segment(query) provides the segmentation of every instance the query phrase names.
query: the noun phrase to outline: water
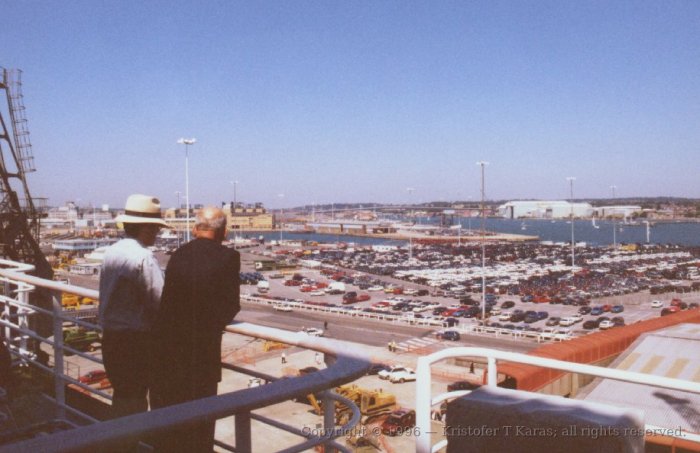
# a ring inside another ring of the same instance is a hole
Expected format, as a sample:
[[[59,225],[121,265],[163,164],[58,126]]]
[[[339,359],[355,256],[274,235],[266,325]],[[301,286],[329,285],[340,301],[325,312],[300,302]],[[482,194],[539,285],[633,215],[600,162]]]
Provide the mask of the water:
[[[525,220],[495,219],[486,219],[486,229],[498,232],[538,236],[542,241],[565,242],[571,242],[571,224],[564,220],[529,219]],[[653,225],[650,229],[650,243],[659,244],[674,244],[686,246],[700,246],[700,223],[690,222],[686,223],[660,223]],[[609,245],[613,244],[613,222],[596,220],[597,229],[590,220],[574,220],[574,236],[576,242],[585,242],[594,246]],[[618,221],[615,225],[617,243],[646,243],[646,224],[628,225]],[[481,229],[481,219],[471,219],[471,229]],[[468,219],[460,219],[464,229],[468,228]]]
[[[571,242],[571,224],[564,220],[553,220],[537,219],[517,220],[490,218],[486,220],[486,230],[495,232],[537,236],[543,241]],[[700,246],[700,223],[690,222],[680,223],[658,223],[650,228],[650,243],[659,244],[675,244],[685,246]],[[590,220],[574,220],[574,234],[576,242],[584,242],[594,246],[613,245],[613,222],[596,220],[597,229]],[[408,241],[329,234],[301,233],[284,232],[283,239],[323,242],[342,242],[366,245],[403,245]],[[616,240],[618,244],[625,243],[646,243],[646,224],[630,225],[617,222]],[[465,234],[470,228],[477,232],[481,227],[481,219],[459,219]],[[279,240],[280,236],[279,232],[246,233],[242,236],[253,237],[263,236],[266,241]],[[440,223],[436,218],[421,218],[419,223],[428,224]]]

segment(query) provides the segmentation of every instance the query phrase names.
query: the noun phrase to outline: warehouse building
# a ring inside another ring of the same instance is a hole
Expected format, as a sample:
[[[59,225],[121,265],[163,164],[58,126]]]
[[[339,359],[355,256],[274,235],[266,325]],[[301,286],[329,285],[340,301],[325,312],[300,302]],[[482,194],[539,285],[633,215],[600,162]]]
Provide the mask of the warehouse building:
[[[510,201],[498,207],[498,212],[499,216],[510,219],[529,218],[561,219],[568,218],[572,215],[572,210],[574,218],[591,217],[595,209],[588,203],[572,203],[565,201],[536,201]]]

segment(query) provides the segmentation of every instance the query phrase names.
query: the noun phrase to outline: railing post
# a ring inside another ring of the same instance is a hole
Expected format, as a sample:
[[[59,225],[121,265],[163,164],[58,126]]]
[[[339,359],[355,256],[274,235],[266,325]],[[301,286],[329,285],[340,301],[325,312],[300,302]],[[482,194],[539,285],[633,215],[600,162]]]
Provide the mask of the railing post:
[[[489,356],[487,359],[487,370],[488,383],[487,381],[488,386],[495,387],[497,386],[497,369],[496,358]]]
[[[63,294],[59,291],[51,291],[52,304],[53,310],[54,358],[54,375],[55,399],[58,404],[57,411],[57,417],[61,419],[65,419],[65,385],[63,377],[64,369],[64,355],[62,311],[61,299]]]
[[[29,309],[23,306],[17,308],[17,323],[21,330],[28,330],[28,322],[27,320]],[[17,292],[17,298],[20,303],[27,304],[29,301],[29,296],[27,287],[18,287]],[[22,354],[27,353],[28,349],[27,340],[28,336],[24,333],[20,333],[20,342],[19,347]]]
[[[252,451],[251,430],[251,419],[250,412],[246,411],[246,412],[235,414],[235,448],[237,452],[245,453],[249,453]]]
[[[322,404],[323,404],[324,434],[332,432],[335,427],[335,401],[328,396],[331,390],[329,390],[323,393]],[[324,452],[334,453],[336,450],[328,446],[324,446]]]
[[[430,362],[424,357],[419,357],[417,363],[416,373],[417,381],[421,383],[420,387],[416,385],[416,426],[418,431],[416,438],[416,453],[430,453],[432,440],[431,435],[431,424],[430,413],[432,408],[431,401],[431,381]]]

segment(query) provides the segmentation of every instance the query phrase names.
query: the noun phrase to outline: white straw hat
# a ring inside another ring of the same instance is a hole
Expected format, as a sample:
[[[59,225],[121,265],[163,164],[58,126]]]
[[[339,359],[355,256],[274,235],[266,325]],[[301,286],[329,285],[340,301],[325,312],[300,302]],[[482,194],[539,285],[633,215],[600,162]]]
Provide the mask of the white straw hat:
[[[160,200],[151,196],[139,194],[135,194],[128,197],[125,208],[125,214],[120,215],[115,219],[117,223],[121,223],[156,224],[165,227],[169,227],[161,217]]]

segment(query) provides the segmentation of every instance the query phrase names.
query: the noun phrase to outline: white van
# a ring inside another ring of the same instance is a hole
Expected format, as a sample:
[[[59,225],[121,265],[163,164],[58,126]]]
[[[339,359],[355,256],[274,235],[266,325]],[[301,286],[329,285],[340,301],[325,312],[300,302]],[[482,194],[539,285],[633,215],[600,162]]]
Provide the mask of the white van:
[[[270,288],[269,282],[266,280],[259,280],[257,284],[257,292],[263,294],[268,292]]]

